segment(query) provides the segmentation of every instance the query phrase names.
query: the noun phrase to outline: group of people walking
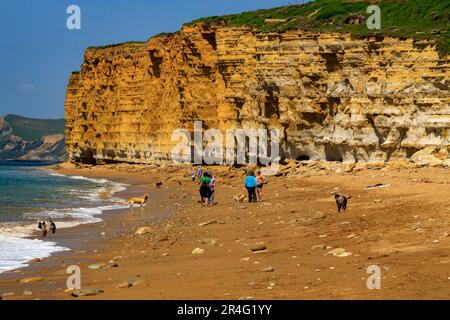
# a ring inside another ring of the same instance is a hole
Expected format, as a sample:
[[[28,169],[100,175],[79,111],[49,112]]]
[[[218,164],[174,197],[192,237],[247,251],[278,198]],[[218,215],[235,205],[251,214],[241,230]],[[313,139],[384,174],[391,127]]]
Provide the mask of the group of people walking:
[[[262,191],[264,183],[264,178],[259,170],[256,173],[256,177],[253,170],[248,170],[247,172],[247,176],[245,180],[245,186],[248,192],[248,198],[249,202],[257,202],[262,201]]]
[[[200,188],[199,190],[201,198],[201,203],[206,206],[211,206],[215,204],[215,177],[208,172],[203,172],[201,167],[196,170],[194,169],[192,173],[192,180],[194,183],[197,179],[200,183]]]
[[[211,173],[206,171],[204,173],[200,166],[197,170],[193,169],[191,176],[193,182],[199,181],[200,185],[199,192],[201,197],[201,201],[202,205],[207,206],[211,206],[215,204],[215,185],[216,179]],[[256,171],[256,176],[254,170],[248,170],[244,185],[248,192],[248,198],[249,202],[258,202],[262,201],[262,191],[265,180],[264,175],[263,177],[260,170]]]

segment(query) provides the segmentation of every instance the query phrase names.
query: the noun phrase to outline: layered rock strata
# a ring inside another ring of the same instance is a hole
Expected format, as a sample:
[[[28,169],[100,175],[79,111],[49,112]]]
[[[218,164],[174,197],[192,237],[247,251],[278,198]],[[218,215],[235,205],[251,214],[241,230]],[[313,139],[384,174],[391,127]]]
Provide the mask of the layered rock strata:
[[[81,162],[124,162],[145,163],[160,159],[170,159],[170,152],[177,142],[171,139],[174,129],[182,128],[192,131],[195,119],[203,121],[203,129],[217,128],[224,132],[230,128],[278,128],[281,133],[281,155],[286,158],[354,162],[384,161],[409,157],[418,150],[430,146],[444,148],[450,144],[450,56],[440,57],[432,42],[385,37],[353,38],[349,34],[309,32],[298,30],[279,32],[262,32],[243,27],[236,28],[201,25],[185,27],[175,34],[157,36],[144,43],[131,43],[86,51],[81,70],[71,75],[66,96],[66,141],[70,159]]]

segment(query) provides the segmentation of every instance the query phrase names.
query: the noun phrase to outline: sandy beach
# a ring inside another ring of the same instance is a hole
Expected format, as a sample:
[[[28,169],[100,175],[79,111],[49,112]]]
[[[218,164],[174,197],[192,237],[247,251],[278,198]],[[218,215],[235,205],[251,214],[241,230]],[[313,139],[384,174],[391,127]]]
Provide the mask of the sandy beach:
[[[103,222],[61,230],[51,239],[72,250],[55,254],[28,267],[0,274],[0,294],[3,300],[19,299],[450,299],[450,270],[450,170],[441,168],[417,168],[412,165],[365,166],[335,170],[317,164],[293,162],[284,167],[280,176],[269,176],[263,190],[263,202],[245,203],[238,208],[231,196],[244,192],[245,168],[214,167],[209,168],[216,177],[216,206],[203,208],[199,203],[198,184],[190,180],[191,166],[108,165],[78,168],[68,164],[52,168],[62,174],[101,178],[129,184],[130,188],[118,194],[123,199],[150,193],[150,201],[144,210],[115,210],[102,213]],[[100,289],[97,295],[76,298],[66,291],[67,268],[70,264],[80,266],[82,289]],[[368,290],[366,282],[368,277],[367,268],[372,265],[380,266],[381,273],[381,289]],[[337,213],[333,195],[336,190],[350,196],[348,211]],[[142,227],[149,227],[146,234],[136,236],[135,231]],[[383,188],[365,189],[379,183],[385,184]],[[263,243],[265,250],[251,251]],[[164,182],[161,188],[155,188],[155,181]],[[196,248],[202,249],[200,254],[192,254]]]

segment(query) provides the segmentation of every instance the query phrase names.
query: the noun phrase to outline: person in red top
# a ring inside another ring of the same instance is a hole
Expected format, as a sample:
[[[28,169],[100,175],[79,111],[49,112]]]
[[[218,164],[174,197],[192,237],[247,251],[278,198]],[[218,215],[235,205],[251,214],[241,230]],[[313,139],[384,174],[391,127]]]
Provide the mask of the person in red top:
[[[258,202],[262,201],[262,190],[264,182],[264,177],[262,176],[260,171],[258,169],[256,179],[257,185],[256,192],[257,200]]]

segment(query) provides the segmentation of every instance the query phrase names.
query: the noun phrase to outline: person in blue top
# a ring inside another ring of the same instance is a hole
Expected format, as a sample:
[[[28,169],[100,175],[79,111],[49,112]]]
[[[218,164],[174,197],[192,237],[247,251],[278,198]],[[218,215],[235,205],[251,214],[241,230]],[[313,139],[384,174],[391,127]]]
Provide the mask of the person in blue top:
[[[256,194],[257,182],[253,170],[248,170],[247,172],[247,176],[245,180],[245,186],[248,192],[248,196],[249,202],[255,202],[257,201]]]

